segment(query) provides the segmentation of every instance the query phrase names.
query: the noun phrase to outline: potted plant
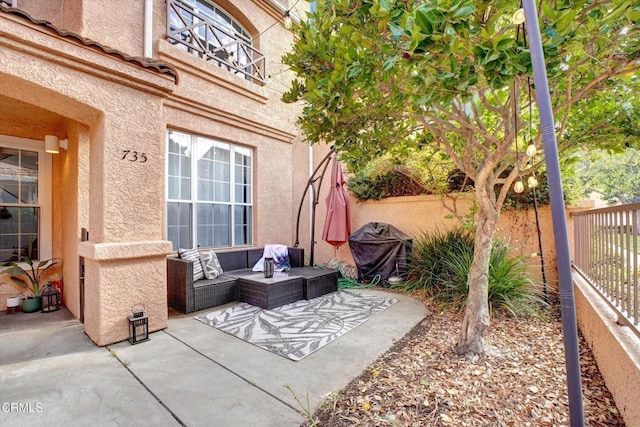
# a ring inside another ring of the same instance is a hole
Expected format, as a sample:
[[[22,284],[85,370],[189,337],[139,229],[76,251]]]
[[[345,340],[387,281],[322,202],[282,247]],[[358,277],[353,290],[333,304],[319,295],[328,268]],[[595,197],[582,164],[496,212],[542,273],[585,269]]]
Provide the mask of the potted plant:
[[[57,263],[55,259],[51,259],[38,262],[37,266],[32,259],[33,247],[33,242],[31,241],[28,246],[27,255],[23,256],[19,256],[19,260],[28,265],[28,269],[22,268],[24,267],[16,262],[5,263],[4,266],[9,267],[2,272],[8,274],[14,282],[29,292],[28,296],[22,300],[22,311],[28,313],[40,310],[41,298],[41,289],[40,280],[42,275],[50,268]]]

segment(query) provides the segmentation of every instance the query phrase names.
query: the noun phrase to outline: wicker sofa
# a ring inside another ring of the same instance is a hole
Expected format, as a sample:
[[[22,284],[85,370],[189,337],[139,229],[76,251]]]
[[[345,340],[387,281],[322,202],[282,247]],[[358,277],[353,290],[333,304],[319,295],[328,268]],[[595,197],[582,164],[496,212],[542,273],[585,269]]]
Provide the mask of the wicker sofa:
[[[213,280],[204,279],[193,281],[193,262],[174,256],[167,257],[167,282],[168,306],[183,313],[189,313],[217,306],[238,300],[238,288],[237,281],[239,277],[254,273],[251,268],[262,257],[263,249],[243,249],[216,253],[224,273]],[[288,251],[291,268],[289,275],[303,277],[303,298],[310,299],[337,290],[338,270],[304,266],[304,249],[289,247]]]

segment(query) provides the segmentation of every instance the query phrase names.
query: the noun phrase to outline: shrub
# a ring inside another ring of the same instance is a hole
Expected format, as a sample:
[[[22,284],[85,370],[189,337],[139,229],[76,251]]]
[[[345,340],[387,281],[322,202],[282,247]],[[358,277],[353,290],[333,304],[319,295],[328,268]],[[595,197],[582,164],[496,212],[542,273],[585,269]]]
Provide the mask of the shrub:
[[[452,261],[459,257],[463,257],[466,253],[473,254],[474,237],[472,232],[459,227],[448,231],[436,230],[430,233],[424,232],[413,241],[411,254],[409,259],[407,287],[411,290],[418,289],[426,289],[434,296],[439,290],[441,283],[453,274],[451,267]]]
[[[347,187],[351,192],[359,201],[370,200],[378,200],[390,197],[394,197],[427,194],[432,194],[420,180],[420,178],[412,171],[405,167],[399,166],[393,166],[383,174],[377,175],[373,175],[366,172],[359,172],[348,179]]]
[[[461,229],[455,229],[445,233],[439,232],[423,235],[415,240],[409,268],[411,279],[407,283],[408,289],[427,289],[435,299],[461,309],[465,306],[468,294],[467,278],[473,258],[473,239],[472,234]],[[490,257],[488,299],[490,312],[504,311],[514,316],[527,315],[535,315],[539,306],[545,304],[540,287],[527,274],[527,267],[522,256],[509,256],[510,249],[507,244],[496,241],[493,245]]]

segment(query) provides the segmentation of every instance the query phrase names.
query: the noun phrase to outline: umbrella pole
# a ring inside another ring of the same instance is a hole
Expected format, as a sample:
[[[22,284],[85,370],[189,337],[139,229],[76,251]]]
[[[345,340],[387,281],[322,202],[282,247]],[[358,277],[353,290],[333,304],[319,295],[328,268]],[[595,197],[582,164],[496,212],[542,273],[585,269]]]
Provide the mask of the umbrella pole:
[[[323,179],[327,168],[330,162],[331,157],[336,151],[334,146],[331,146],[329,152],[318,165],[308,180],[299,205],[296,224],[296,239],[293,247],[299,247],[299,230],[301,213],[306,195],[311,187],[312,207],[311,219],[310,254],[310,266],[314,265],[315,230],[315,213],[316,207],[319,202],[318,197]]]

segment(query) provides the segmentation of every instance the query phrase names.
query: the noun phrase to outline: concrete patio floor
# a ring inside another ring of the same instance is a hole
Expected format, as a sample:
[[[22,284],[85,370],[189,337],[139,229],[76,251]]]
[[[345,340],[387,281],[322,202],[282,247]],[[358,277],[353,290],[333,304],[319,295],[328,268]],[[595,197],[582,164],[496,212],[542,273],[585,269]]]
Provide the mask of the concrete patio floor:
[[[0,423],[3,427],[18,426],[175,425],[198,426],[298,426],[307,420],[289,387],[305,405],[308,397],[311,412],[333,392],[340,390],[426,316],[427,310],[420,301],[410,297],[376,290],[359,292],[392,296],[400,301],[316,352],[297,362],[278,356],[195,320],[194,316],[209,311],[169,317],[168,329],[152,333],[149,341],[132,346],[127,341],[99,348],[84,334],[82,324],[65,309],[57,312],[7,315],[0,312]]]

